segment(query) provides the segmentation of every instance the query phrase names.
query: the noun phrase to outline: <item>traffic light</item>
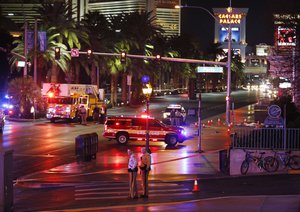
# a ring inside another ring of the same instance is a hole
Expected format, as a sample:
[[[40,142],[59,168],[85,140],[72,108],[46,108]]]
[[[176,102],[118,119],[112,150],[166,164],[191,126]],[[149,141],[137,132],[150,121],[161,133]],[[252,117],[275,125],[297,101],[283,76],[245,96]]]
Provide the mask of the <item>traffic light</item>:
[[[121,63],[126,63],[126,53],[127,52],[123,51],[121,53],[121,60],[120,58]]]
[[[92,50],[90,49],[87,50],[87,55],[88,59],[90,59],[92,55]]]
[[[60,47],[55,47],[55,60],[59,60],[60,58]]]

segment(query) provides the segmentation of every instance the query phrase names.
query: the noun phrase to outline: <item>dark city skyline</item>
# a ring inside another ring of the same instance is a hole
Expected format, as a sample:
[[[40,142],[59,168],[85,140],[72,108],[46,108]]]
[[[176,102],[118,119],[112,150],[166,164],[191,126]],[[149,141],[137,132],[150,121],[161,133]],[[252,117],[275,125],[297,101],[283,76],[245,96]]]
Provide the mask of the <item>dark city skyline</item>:
[[[248,8],[248,13],[246,19],[246,42],[248,43],[248,47],[253,47],[260,43],[265,43],[269,45],[274,45],[274,34],[273,13],[294,13],[300,10],[300,0],[288,0],[284,1],[278,0],[246,0],[242,1],[238,0],[232,0],[231,5],[234,8]],[[194,8],[182,8],[182,21],[181,25],[182,29],[182,34],[189,34],[196,37],[200,42],[203,48],[207,48],[210,44],[214,42],[214,20],[208,13],[203,10]],[[220,1],[220,0],[186,0],[181,2],[182,5],[203,7],[212,12],[212,8],[225,8],[229,6],[229,0]]]

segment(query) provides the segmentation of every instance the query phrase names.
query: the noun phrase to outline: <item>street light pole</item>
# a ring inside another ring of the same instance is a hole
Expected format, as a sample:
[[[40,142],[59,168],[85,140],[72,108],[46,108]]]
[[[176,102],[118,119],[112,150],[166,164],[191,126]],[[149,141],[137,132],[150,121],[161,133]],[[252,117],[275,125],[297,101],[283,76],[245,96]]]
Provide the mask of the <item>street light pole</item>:
[[[147,96],[146,105],[146,116],[147,114],[146,121],[146,150],[149,154],[150,151],[149,146],[149,118],[148,120],[149,116],[149,99]]]
[[[231,94],[231,25],[229,25],[228,32],[228,53],[227,72],[227,88],[226,105],[226,122],[227,126],[230,125],[230,112]]]
[[[231,94],[231,41],[232,39],[231,24],[229,24],[228,29],[222,24],[219,21],[209,10],[203,7],[197,6],[184,6],[176,5],[175,8],[191,8],[204,10],[206,12],[218,22],[228,33],[228,50],[227,54],[228,58],[226,66],[227,66],[227,86],[226,105],[226,124],[229,125],[230,123],[230,114]],[[201,127],[202,129],[201,122],[201,91],[200,91],[199,95],[199,99],[198,118],[198,124],[199,130],[198,128],[199,133],[198,140],[198,152],[202,152],[201,147]],[[228,8],[227,9],[228,13],[232,12],[231,4],[231,0],[230,0],[230,4]]]
[[[226,105],[226,122],[227,126],[229,126],[231,122],[230,121],[230,113],[231,95],[231,48],[232,36],[231,23],[229,23],[228,32],[228,58],[227,63],[228,61],[227,68],[227,88]],[[229,7],[227,8],[227,12],[230,13],[232,12],[231,1],[232,0],[229,0]]]
[[[149,146],[149,141],[150,137],[149,132],[149,104],[150,98],[152,91],[152,85],[151,87],[150,83],[147,83],[142,89],[143,93],[146,97],[146,151],[149,153],[151,153]]]

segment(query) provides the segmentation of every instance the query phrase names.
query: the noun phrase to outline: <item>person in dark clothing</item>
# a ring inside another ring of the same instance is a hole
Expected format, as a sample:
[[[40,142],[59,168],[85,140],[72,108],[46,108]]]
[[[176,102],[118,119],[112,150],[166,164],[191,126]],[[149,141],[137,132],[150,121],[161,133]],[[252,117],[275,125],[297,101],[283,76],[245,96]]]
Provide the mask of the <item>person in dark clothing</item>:
[[[99,123],[100,108],[96,105],[93,111],[93,118],[94,122]]]

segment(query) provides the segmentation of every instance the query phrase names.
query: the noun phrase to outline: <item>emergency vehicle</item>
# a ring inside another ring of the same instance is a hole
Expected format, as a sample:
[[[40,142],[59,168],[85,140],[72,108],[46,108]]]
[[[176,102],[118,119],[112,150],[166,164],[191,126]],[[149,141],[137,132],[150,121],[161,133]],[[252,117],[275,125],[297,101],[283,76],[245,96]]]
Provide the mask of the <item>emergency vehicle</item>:
[[[179,104],[170,104],[165,110],[163,113],[163,118],[168,124],[170,121],[170,114],[173,109],[176,111],[179,111],[181,116],[180,118],[180,122],[181,124],[185,123],[186,119],[186,112],[183,106]]]
[[[105,104],[99,100],[99,91],[96,85],[76,84],[67,84],[47,83],[43,83],[42,92],[43,97],[45,97],[47,102],[47,111],[46,116],[51,122],[55,122],[56,120],[61,119],[76,120],[78,116],[78,110],[81,105],[84,105],[87,110],[87,118],[92,118],[93,109],[97,106],[103,111],[105,111]]]
[[[123,116],[111,116],[113,117],[108,117],[104,125],[104,131],[103,136],[110,139],[115,139],[120,144],[126,144],[130,140],[146,140],[146,121],[147,117]],[[160,121],[152,117],[148,117],[149,129],[149,141],[163,141],[170,146],[175,146],[178,142],[182,144],[186,138],[185,130],[181,127],[171,126],[166,125]]]

